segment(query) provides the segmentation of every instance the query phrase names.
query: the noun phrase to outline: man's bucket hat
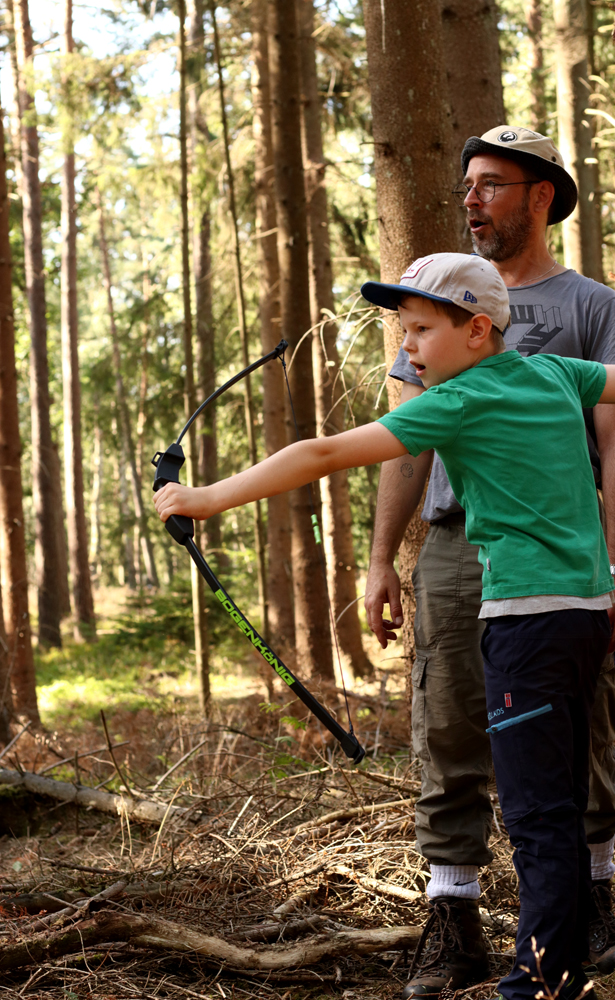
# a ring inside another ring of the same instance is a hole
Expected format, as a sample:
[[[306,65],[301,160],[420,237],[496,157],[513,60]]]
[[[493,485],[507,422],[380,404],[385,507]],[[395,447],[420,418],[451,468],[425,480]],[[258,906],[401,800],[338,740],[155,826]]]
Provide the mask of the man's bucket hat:
[[[396,310],[402,298],[409,295],[424,297],[430,300],[457,305],[473,314],[485,313],[500,331],[504,332],[510,321],[510,311],[508,290],[495,267],[488,261],[474,254],[446,253],[437,253],[415,260],[406,271],[398,284],[389,284],[371,281],[364,283],[360,291],[367,301],[390,310]]]
[[[522,127],[498,126],[484,133],[481,137],[473,136],[466,141],[461,156],[462,171],[465,176],[471,158],[478,155],[495,155],[512,160],[532,172],[538,177],[554,184],[555,192],[549,216],[549,224],[560,222],[572,213],[577,203],[578,193],[575,181],[565,168],[563,157],[550,138]]]

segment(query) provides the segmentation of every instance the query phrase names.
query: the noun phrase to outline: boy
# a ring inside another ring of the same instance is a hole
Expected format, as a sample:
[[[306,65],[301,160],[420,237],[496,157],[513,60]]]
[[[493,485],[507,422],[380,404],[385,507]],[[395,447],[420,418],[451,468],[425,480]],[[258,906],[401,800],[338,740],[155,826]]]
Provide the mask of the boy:
[[[581,965],[588,953],[587,930],[590,881],[589,857],[582,820],[587,798],[589,717],[599,669],[610,640],[608,615],[613,587],[586,442],[582,408],[615,401],[615,366],[545,355],[522,358],[516,351],[505,351],[502,334],[510,319],[508,291],[494,267],[477,256],[438,254],[416,260],[396,286],[370,282],[361,289],[367,299],[386,308],[398,309],[405,336],[403,346],[427,390],[373,424],[331,437],[300,441],[229,480],[195,490],[170,483],[154,496],[155,507],[163,520],[176,513],[201,518],[294,488],[336,471],[436,449],[442,459],[457,498],[466,511],[468,540],[479,546],[483,570],[483,615],[487,620],[482,646],[493,758],[503,816],[514,848],[521,902],[515,966],[499,985],[505,1000],[530,1000],[537,990],[522,965],[534,968],[531,937],[546,951],[542,968],[549,987],[556,987],[565,969],[570,972],[566,995],[577,997],[586,981]]]

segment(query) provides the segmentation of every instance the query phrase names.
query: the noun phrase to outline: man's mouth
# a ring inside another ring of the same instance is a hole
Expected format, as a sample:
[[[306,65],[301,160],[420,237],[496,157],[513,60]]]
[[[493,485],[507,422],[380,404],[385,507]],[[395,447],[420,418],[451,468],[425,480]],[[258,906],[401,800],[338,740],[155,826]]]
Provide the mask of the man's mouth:
[[[484,219],[479,217],[473,216],[468,218],[468,222],[471,232],[476,234],[484,230],[486,226],[490,220],[488,218]]]
[[[411,363],[415,369],[418,375],[425,371],[426,366],[419,363],[415,361],[411,361]]]

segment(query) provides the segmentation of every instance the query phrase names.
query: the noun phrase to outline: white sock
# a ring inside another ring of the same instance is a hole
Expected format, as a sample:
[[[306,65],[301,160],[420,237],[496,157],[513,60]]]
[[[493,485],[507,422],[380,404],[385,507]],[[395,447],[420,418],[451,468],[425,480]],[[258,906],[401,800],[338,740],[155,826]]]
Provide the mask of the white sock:
[[[426,889],[426,893],[429,898],[433,898],[441,896],[449,896],[475,900],[480,897],[481,891],[478,881],[478,867],[473,865],[462,865],[450,866],[430,864],[431,877]]]
[[[589,844],[591,855],[591,875],[592,881],[610,879],[615,873],[615,864],[613,864],[613,856],[615,845],[615,837],[612,837],[609,841],[597,844]]]

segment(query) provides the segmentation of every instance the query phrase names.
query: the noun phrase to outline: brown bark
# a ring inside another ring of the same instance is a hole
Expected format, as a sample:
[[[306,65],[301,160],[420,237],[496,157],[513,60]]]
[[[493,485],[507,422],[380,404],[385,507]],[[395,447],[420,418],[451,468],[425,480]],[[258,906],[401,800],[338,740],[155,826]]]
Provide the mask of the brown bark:
[[[216,17],[216,0],[210,0],[215,52],[226,165],[229,202],[229,211],[233,241],[233,257],[238,321],[243,363],[244,368],[249,365],[249,340],[247,327],[242,262],[240,250],[234,176],[230,155],[230,145],[223,77],[223,71]],[[261,503],[258,499],[252,504],[257,572],[261,610],[261,622],[264,639],[269,643],[268,608],[265,559],[264,532],[262,517]],[[250,460],[251,466],[258,463],[255,413],[250,375],[243,379],[242,385],[244,394],[244,416],[246,427]]]
[[[337,347],[337,324],[332,321],[324,322],[327,312],[334,313],[333,277],[330,248],[325,168],[314,34],[314,0],[296,0],[300,45],[303,141],[308,218],[310,276],[311,320],[315,328],[312,340],[317,424],[318,434],[332,435],[344,430],[344,408],[339,402],[343,394]],[[339,647],[355,676],[363,677],[373,675],[373,667],[363,648],[357,600],[355,560],[352,537],[352,520],[347,472],[343,471],[321,480],[323,528],[329,592]]]
[[[499,46],[498,13],[495,0],[442,0],[443,47],[448,99],[451,109],[452,141],[452,166],[455,180],[461,180],[461,153],[466,140],[473,135],[481,135],[498,124],[504,124],[506,120],[503,97]],[[459,246],[450,245],[447,249],[473,252],[465,210],[456,209]]]
[[[215,334],[211,280],[211,214],[208,194],[201,192],[198,184],[192,184],[193,247],[193,272],[195,292],[195,349],[197,402],[201,402],[214,392],[216,375]],[[204,146],[211,138],[201,105],[204,83],[203,79],[205,50],[203,19],[204,11],[204,0],[188,0],[187,11],[189,20],[187,36],[188,48],[187,71],[189,81],[188,102],[191,166],[196,171],[199,160],[207,155]],[[218,481],[217,426],[217,402],[209,405],[199,419],[197,445],[197,458],[199,481],[204,485],[210,485]],[[209,553],[213,552],[219,565],[225,565],[228,561],[222,551],[221,516],[217,515],[204,521],[201,528],[203,542]]]
[[[567,168],[575,180],[579,193],[579,199],[574,212],[562,223],[565,265],[599,282],[603,280],[598,163],[592,148],[592,123],[585,113],[590,95],[588,56],[588,0],[554,0],[554,14],[556,33],[555,57],[559,146]]]
[[[181,229],[183,308],[183,337],[185,368],[184,395],[185,416],[187,421],[196,408],[192,336],[191,281],[189,249],[188,179],[187,130],[187,98],[186,37],[185,29],[186,9],[185,0],[178,0],[179,32],[180,108],[180,177]],[[191,560],[192,599],[195,639],[195,655],[200,704],[203,713],[208,714],[210,706],[210,690],[207,625],[205,609],[205,588],[203,579]],[[187,434],[187,485],[196,486],[198,482],[196,430],[193,422]]]
[[[35,558],[38,594],[39,642],[46,646],[61,646],[58,577],[58,539],[55,497],[60,491],[59,483],[53,483],[52,439],[49,408],[45,275],[42,238],[42,214],[39,175],[39,149],[34,98],[28,88],[33,66],[33,44],[27,0],[16,0],[14,7],[19,103],[21,127],[21,147],[24,247],[27,293],[30,318],[31,351],[30,384],[32,415],[33,496],[35,517]]]
[[[119,415],[119,429],[123,442],[131,481],[133,502],[136,516],[139,524],[139,532],[142,544],[142,552],[146,575],[151,586],[158,587],[158,579],[151,540],[142,495],[142,486],[136,465],[136,454],[130,416],[122,374],[119,338],[116,324],[109,257],[102,201],[102,195],[99,189],[98,194],[99,216],[99,231],[103,270],[103,280],[107,295],[108,312],[112,343],[113,366],[115,375],[117,400]]]
[[[4,616],[0,618],[0,732],[6,728],[6,717],[13,711],[12,684],[15,692],[15,709],[34,722],[39,723],[28,602],[28,586],[21,469],[21,448],[15,355],[14,320],[11,275],[11,254],[9,236],[9,205],[6,176],[6,156],[2,116],[0,112],[0,529],[3,535],[0,550],[4,591]]]
[[[259,314],[261,330],[261,348],[264,354],[270,352],[280,341],[279,286],[273,151],[272,142],[267,31],[267,0],[254,0],[252,7],[252,51],[253,59],[252,82],[253,126],[255,145],[256,232],[259,275]],[[291,535],[289,498],[287,493],[268,499],[267,534],[267,579],[271,643],[284,654],[294,656],[295,631],[291,576]],[[268,364],[262,369],[263,389],[263,421],[265,450],[268,457],[287,444],[285,420],[286,394],[282,366],[278,364]]]
[[[64,465],[69,561],[72,583],[75,619],[75,638],[93,640],[96,635],[96,623],[88,560],[88,545],[85,513],[81,427],[81,401],[78,347],[77,268],[77,237],[75,191],[75,159],[71,137],[67,135],[62,177],[62,253],[61,296],[62,362],[64,409]],[[65,23],[62,51],[65,56],[73,53],[72,20],[72,0],[65,0]]]
[[[450,192],[456,179],[453,161],[453,137],[444,66],[441,8],[430,0],[417,0],[409,6],[401,0],[365,0],[364,9],[373,123],[376,186],[381,258],[381,280],[396,283],[411,261],[428,253],[457,249],[458,215]],[[399,557],[399,567],[404,596],[404,643],[407,657],[413,657],[413,621],[414,599],[410,576],[427,530],[418,511],[409,526]],[[401,344],[401,331],[397,317],[390,313],[383,315],[385,359],[389,369]],[[387,386],[390,408],[399,404],[400,384],[389,378]],[[399,38],[411,38],[414,57],[409,60],[406,47],[399,44]]]
[[[300,438],[315,437],[315,401],[310,337],[299,346],[300,339],[311,327],[306,199],[304,188],[300,125],[299,53],[295,5],[284,0],[268,0],[268,23],[273,153],[274,151],[278,257],[280,272],[280,300],[281,334],[288,341],[292,363],[289,378]],[[290,493],[292,536],[292,562],[297,655],[299,668],[323,679],[334,679],[328,606],[322,569],[310,522],[312,513],[321,514],[316,489],[311,503],[309,488]]]
[[[531,96],[530,119],[530,129],[545,135],[547,125],[546,118],[547,118],[545,93],[545,77],[543,51],[542,22],[542,0],[526,0],[525,11],[526,21],[531,50],[530,65],[531,81],[530,88]]]

